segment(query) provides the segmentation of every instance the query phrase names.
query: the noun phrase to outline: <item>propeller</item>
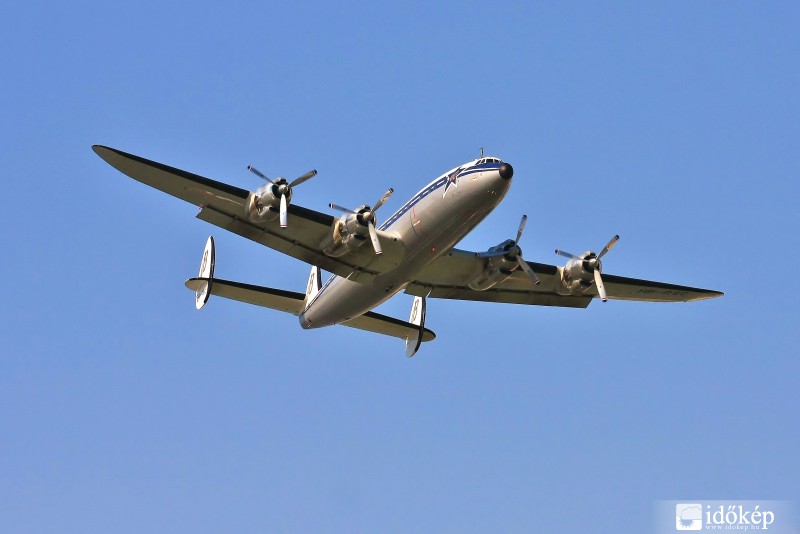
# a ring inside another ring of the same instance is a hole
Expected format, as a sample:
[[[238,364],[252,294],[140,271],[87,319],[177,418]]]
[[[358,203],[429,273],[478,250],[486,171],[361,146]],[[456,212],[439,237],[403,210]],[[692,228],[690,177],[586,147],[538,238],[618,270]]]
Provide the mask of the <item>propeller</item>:
[[[598,292],[603,302],[607,302],[607,296],[601,275],[602,267],[600,260],[603,256],[613,248],[620,239],[619,235],[615,235],[603,248],[600,253],[595,255],[595,252],[590,252],[583,258],[562,250],[555,250],[556,254],[572,259],[585,262],[584,267],[587,271],[593,271],[594,281],[597,287]]]
[[[355,215],[360,223],[367,225],[374,252],[378,255],[382,254],[382,250],[377,231],[375,227],[375,213],[389,198],[393,194],[394,190],[390,187],[386,192],[372,207],[364,206],[356,211],[337,205],[333,203],[329,204],[330,208],[347,213]]]
[[[502,256],[506,256],[511,261],[516,260],[518,266],[536,285],[541,283],[534,271],[527,262],[523,259],[522,252],[518,244],[520,240],[527,223],[527,215],[523,215],[520,222],[515,240],[505,245],[502,249],[492,252],[479,254],[480,257],[486,258]]]
[[[317,171],[313,170],[306,173],[297,178],[290,183],[285,178],[281,177],[275,180],[271,179],[252,166],[247,167],[252,173],[270,183],[277,188],[277,191],[280,196],[280,226],[285,229],[288,224],[288,197],[291,193],[292,188],[303,183],[316,175]]]

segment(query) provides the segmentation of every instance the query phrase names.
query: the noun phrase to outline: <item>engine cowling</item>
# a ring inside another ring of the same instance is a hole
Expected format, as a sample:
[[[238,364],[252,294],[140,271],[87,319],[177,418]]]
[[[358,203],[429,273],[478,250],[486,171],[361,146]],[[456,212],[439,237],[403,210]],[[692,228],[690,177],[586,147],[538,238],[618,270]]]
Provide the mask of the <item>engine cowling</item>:
[[[362,206],[357,212],[345,215],[339,218],[333,226],[332,235],[323,242],[321,246],[323,252],[330,257],[338,257],[355,250],[362,246],[369,238],[369,231],[368,224],[362,217],[362,213],[370,208]]]
[[[486,257],[483,271],[475,278],[466,284],[469,288],[478,291],[484,291],[506,280],[513,272],[518,265],[518,259],[514,254],[518,249],[514,240],[507,240],[502,243],[490,249],[482,255]]]
[[[587,251],[578,257],[570,260],[566,264],[561,270],[561,280],[564,287],[569,293],[581,293],[591,286],[594,281],[594,275],[595,265],[602,269],[601,265],[595,253],[591,251]]]
[[[279,216],[281,198],[280,185],[279,181],[273,184],[265,184],[249,194],[245,206],[245,216],[250,222],[261,223],[273,220]],[[287,201],[290,202],[292,194],[291,189],[287,190]]]
[[[594,282],[597,290],[597,295],[605,302],[608,298],[601,275],[602,267],[601,258],[611,250],[620,239],[619,235],[614,235],[598,254],[588,251],[578,256],[562,250],[556,249],[557,254],[571,259],[561,270],[561,279],[563,287],[570,293],[574,294],[578,292],[584,293]]]

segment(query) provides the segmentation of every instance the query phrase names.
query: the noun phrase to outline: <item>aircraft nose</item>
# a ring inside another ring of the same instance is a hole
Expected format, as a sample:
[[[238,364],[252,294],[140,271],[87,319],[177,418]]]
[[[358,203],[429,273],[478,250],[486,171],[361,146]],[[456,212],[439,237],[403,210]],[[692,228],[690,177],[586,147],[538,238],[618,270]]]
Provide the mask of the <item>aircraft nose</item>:
[[[499,173],[501,178],[508,180],[512,178],[514,171],[511,165],[507,163],[503,163],[499,168]]]

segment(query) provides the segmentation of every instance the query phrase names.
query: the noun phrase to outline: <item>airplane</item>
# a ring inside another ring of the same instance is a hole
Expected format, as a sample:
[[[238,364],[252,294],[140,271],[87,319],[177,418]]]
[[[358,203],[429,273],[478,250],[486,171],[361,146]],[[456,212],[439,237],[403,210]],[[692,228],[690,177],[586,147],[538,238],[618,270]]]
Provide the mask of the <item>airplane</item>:
[[[523,215],[514,239],[508,239],[482,253],[455,249],[455,245],[499,204],[510,188],[515,169],[500,158],[483,155],[451,169],[434,179],[378,226],[376,213],[394,192],[390,187],[373,205],[362,205],[354,210],[330,203],[329,207],[342,214],[337,217],[293,204],[293,189],[317,175],[316,169],[290,181],[283,177],[272,179],[251,166],[247,168],[266,182],[252,192],[112,148],[96,144],[91,148],[105,161],[129,177],[198,206],[197,218],[310,264],[311,268],[305,294],[215,278],[215,247],[213,237],[207,239],[198,276],[188,279],[185,285],[195,293],[195,306],[199,311],[213,295],[294,314],[303,329],[342,325],[404,339],[408,358],[416,354],[422,343],[435,339],[435,333],[425,327],[427,298],[432,298],[580,308],[586,308],[594,298],[659,302],[685,302],[721,297],[723,292],[604,274],[601,259],[619,242],[617,234],[597,253],[590,250],[578,255],[556,249],[556,253],[569,259],[563,267],[526,261],[519,245],[528,217]],[[373,309],[401,291],[414,297],[408,322],[376,313]],[[323,285],[321,269],[332,273]]]

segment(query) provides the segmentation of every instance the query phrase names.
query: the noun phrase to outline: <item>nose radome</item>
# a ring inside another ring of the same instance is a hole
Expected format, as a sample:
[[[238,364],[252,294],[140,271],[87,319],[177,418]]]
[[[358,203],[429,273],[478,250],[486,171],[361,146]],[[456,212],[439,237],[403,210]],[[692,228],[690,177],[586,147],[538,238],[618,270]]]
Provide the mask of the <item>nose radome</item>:
[[[504,163],[500,166],[499,171],[500,177],[506,180],[511,179],[514,173],[513,168],[509,163]]]

